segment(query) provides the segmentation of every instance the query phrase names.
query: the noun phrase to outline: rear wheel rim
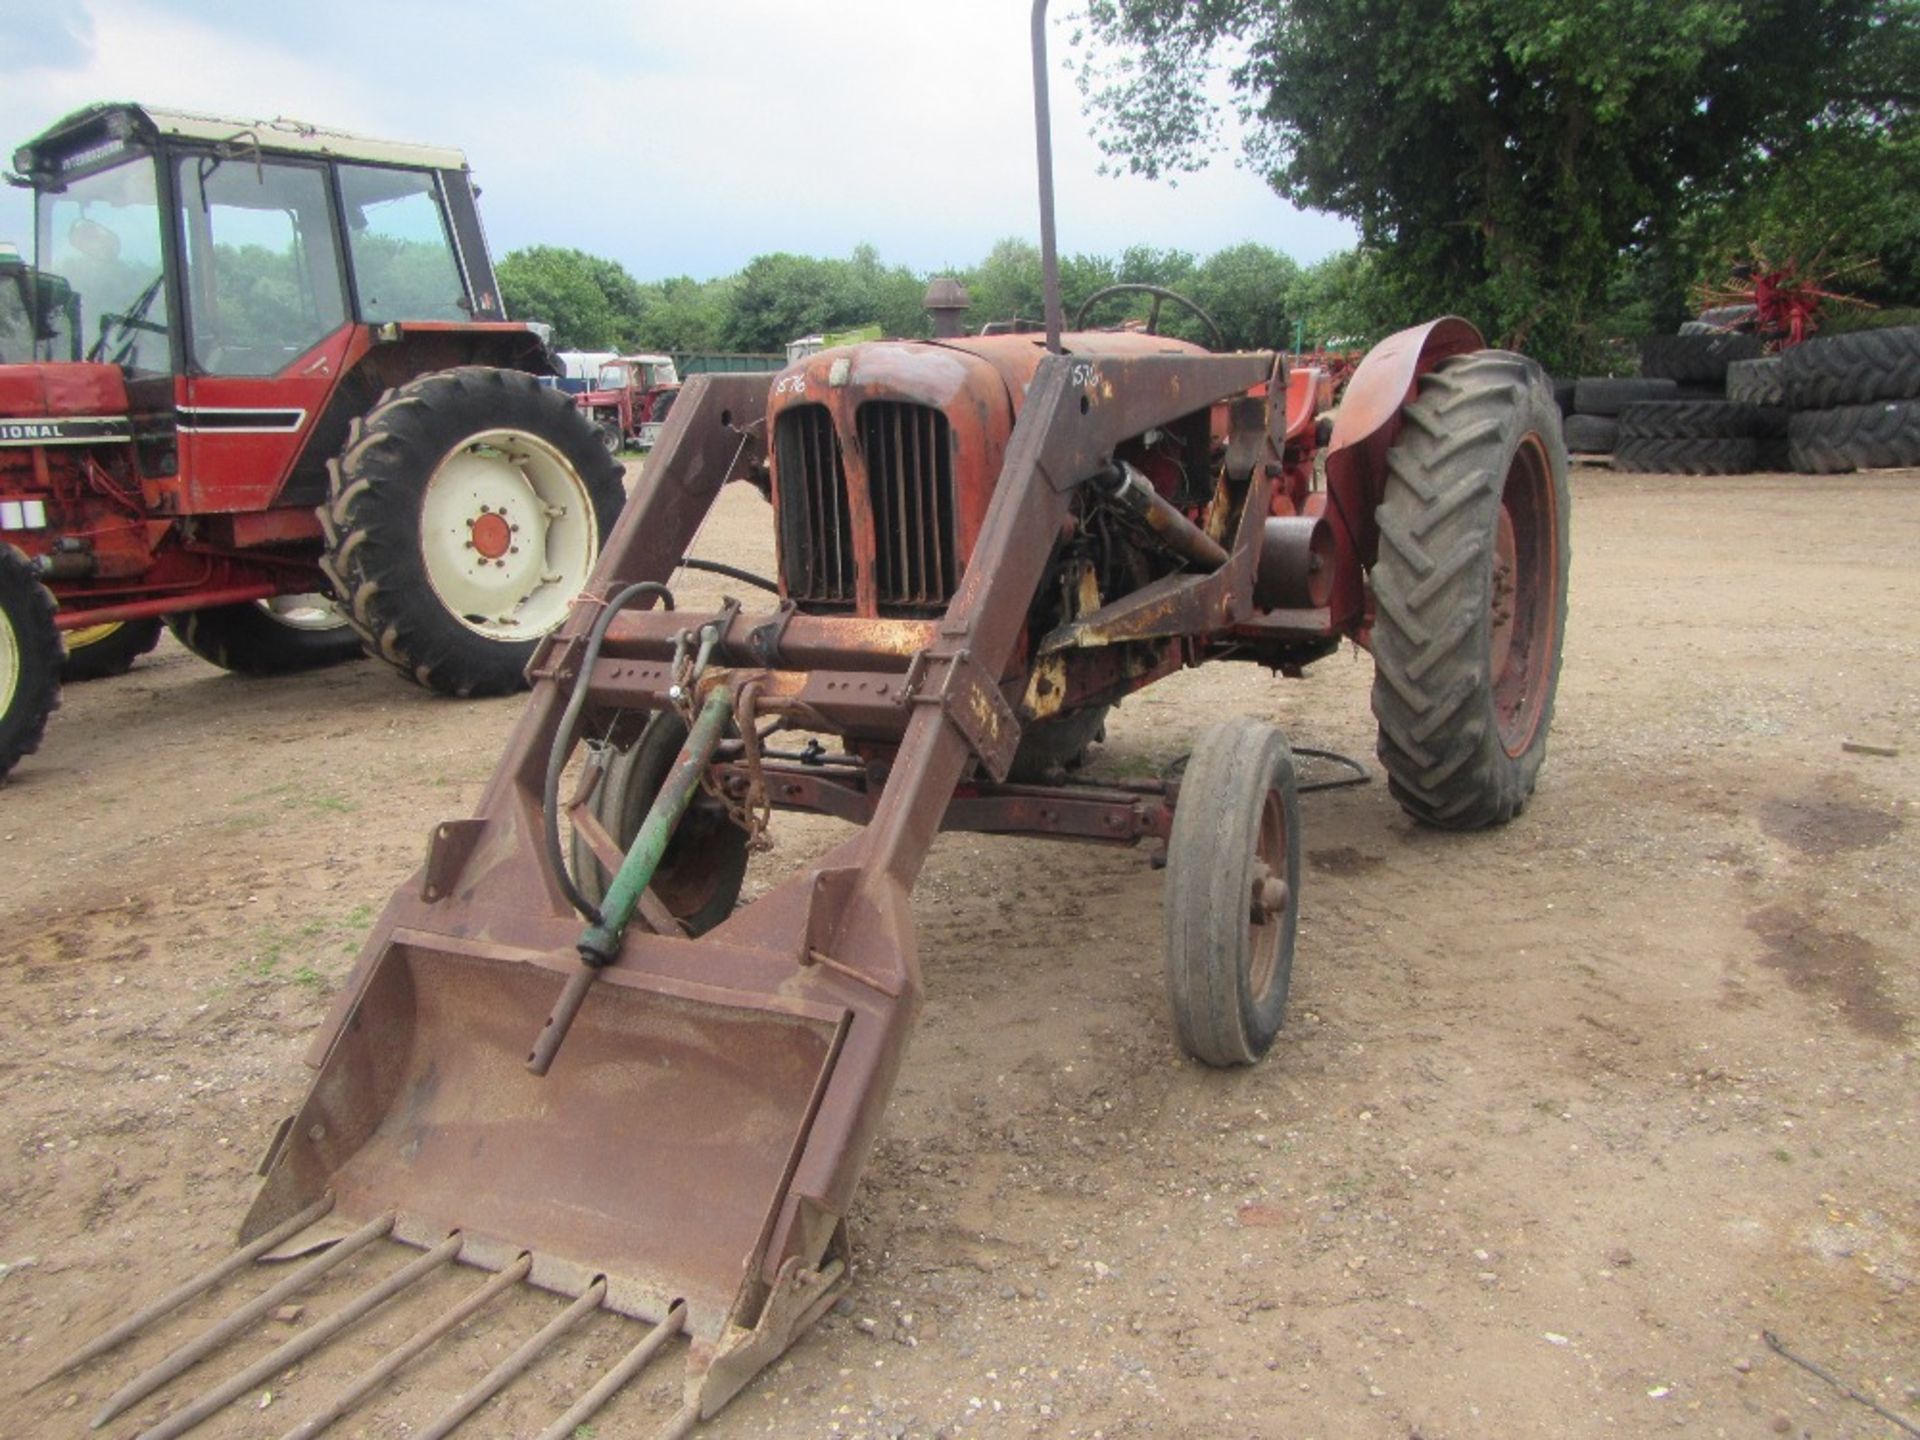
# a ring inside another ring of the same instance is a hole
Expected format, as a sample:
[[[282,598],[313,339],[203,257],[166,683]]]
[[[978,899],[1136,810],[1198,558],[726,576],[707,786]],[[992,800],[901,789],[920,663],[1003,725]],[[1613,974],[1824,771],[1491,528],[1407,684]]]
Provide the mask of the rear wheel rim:
[[[1277,978],[1291,896],[1289,892],[1282,904],[1273,908],[1262,903],[1261,888],[1274,880],[1285,886],[1288,880],[1287,850],[1288,846],[1284,803],[1278,791],[1268,790],[1265,796],[1257,830],[1250,896],[1248,982],[1251,998],[1256,1007],[1264,1004]]]
[[[1532,746],[1544,719],[1557,620],[1558,531],[1551,463],[1538,435],[1529,434],[1517,449],[1508,470],[1496,516],[1489,607],[1489,667],[1498,736],[1508,757],[1518,759]]]
[[[455,445],[429,478],[421,504],[420,550],[428,581],[437,599],[462,626],[489,639],[509,642],[539,639],[557,626],[588,579],[599,548],[598,520],[587,485],[570,461],[551,444],[521,430],[490,430]]]

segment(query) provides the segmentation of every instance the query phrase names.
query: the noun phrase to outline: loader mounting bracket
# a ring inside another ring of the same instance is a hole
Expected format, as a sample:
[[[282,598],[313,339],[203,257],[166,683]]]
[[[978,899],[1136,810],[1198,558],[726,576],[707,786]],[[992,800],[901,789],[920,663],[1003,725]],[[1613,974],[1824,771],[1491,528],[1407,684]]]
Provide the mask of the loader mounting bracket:
[[[974,659],[967,648],[950,651],[924,650],[914,655],[898,694],[897,704],[937,704],[946,713],[996,783],[1007,779],[1021,738],[1018,719],[993,679]],[[930,683],[929,672],[936,672]]]

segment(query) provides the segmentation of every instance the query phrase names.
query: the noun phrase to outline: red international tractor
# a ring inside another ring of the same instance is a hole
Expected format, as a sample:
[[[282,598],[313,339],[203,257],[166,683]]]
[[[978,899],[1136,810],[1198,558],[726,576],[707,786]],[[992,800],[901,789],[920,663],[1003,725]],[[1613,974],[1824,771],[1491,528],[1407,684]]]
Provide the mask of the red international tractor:
[[[574,404],[589,418],[610,454],[628,446],[650,452],[682,384],[672,356],[640,353],[602,363],[593,388],[574,396]]]
[[[850,1282],[849,1212],[914,1027],[925,980],[911,895],[938,832],[957,829],[1141,848],[1164,874],[1166,1004],[1180,1048],[1209,1066],[1254,1064],[1281,1030],[1303,898],[1301,792],[1288,739],[1259,716],[1228,717],[1201,730],[1185,767],[1152,781],[1076,769],[1112,706],[1188,666],[1237,661],[1292,675],[1355,641],[1373,652],[1380,760],[1399,805],[1423,823],[1464,831],[1509,822],[1534,793],[1554,704],[1569,581],[1567,459],[1551,383],[1538,366],[1446,318],[1391,335],[1357,366],[1323,453],[1317,424],[1326,378],[1273,352],[1214,353],[1181,340],[1062,324],[1049,188],[1042,188],[1047,333],[870,342],[824,349],[774,374],[701,375],[688,382],[586,593],[533,659],[534,693],[475,812],[434,826],[424,862],[389,901],[309,1057],[320,1073],[272,1139],[239,1250],[55,1365],[65,1375],[124,1343],[144,1347],[143,1370],[106,1397],[95,1426],[156,1400],[190,1368],[368,1246],[392,1252],[326,1314],[220,1379],[188,1377],[144,1440],[172,1440],[300,1365],[279,1398],[306,1416],[289,1436],[314,1437],[511,1288],[547,1291],[545,1322],[489,1344],[506,1355],[438,1415],[410,1414],[410,1434],[444,1437],[598,1311],[636,1318],[645,1333],[538,1433],[565,1440],[670,1345],[687,1362],[655,1437],[683,1438],[828,1311]],[[777,574],[733,578],[771,593],[698,607],[672,587],[701,524],[730,481],[762,489]],[[261,1256],[312,1256],[169,1354],[142,1333]],[[858,828],[742,894],[748,859],[782,811],[832,816]],[[322,1395],[303,1360],[376,1310],[397,1345]],[[1071,920],[1035,915],[1065,951],[1076,944]],[[476,1271],[454,1291],[422,1282],[457,1265]],[[113,1276],[96,1307],[123,1306],[125,1277]],[[488,1411],[486,1434],[533,1426]]]
[[[14,153],[11,180],[36,195],[36,271],[19,292],[32,350],[0,362],[0,776],[37,747],[62,677],[121,670],[167,626],[193,652],[228,669],[256,675],[299,670],[371,651],[430,689],[467,696],[518,689],[533,647],[566,616],[623,504],[622,472],[566,397],[535,382],[551,368],[538,336],[504,318],[464,156],[454,150],[373,140],[287,121],[241,122],[114,103],[78,111]]]

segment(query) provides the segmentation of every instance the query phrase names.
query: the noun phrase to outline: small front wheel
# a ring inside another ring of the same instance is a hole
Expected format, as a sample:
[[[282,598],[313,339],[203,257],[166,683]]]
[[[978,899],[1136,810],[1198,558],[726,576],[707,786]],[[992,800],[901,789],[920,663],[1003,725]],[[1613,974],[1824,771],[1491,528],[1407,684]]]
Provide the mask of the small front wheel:
[[[1301,859],[1298,795],[1291,750],[1280,729],[1242,716],[1207,729],[1192,754],[1182,779],[1169,847],[1165,899],[1167,988],[1181,1048],[1201,1062],[1221,1067],[1254,1063],[1268,1050],[1283,1021],[1298,925]]]
[[[703,934],[729,917],[739,899],[748,862],[748,836],[709,795],[697,794],[668,843],[649,887],[692,936]],[[623,851],[631,846],[686,742],[689,728],[677,713],[663,710],[654,716],[630,748],[613,755],[594,799],[594,815]],[[612,880],[584,839],[575,833],[572,868],[583,892],[598,904]]]
[[[59,706],[62,642],[54,622],[55,604],[50,594],[38,580],[24,556],[11,546],[0,542],[0,777],[4,777],[20,759],[38,749],[49,714]]]

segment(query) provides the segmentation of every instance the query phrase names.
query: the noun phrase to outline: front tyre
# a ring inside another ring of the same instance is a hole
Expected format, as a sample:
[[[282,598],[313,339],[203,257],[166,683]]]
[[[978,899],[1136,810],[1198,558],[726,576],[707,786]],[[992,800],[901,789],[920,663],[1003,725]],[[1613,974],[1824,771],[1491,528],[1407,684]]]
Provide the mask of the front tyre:
[[[65,636],[66,652],[61,671],[62,684],[124,675],[139,658],[155,648],[163,627],[159,619],[147,619],[111,623],[68,631]]]
[[[427,375],[388,393],[367,416],[352,423],[345,450],[330,466],[332,499],[320,512],[329,550],[322,563],[355,629],[371,651],[431,690],[457,696],[497,695],[525,688],[524,670],[538,641],[559,625],[591,573],[625,499],[622,467],[608,454],[592,424],[562,395],[520,372],[466,367]]]
[[[1532,362],[1508,352],[1482,351],[1447,359],[1422,378],[1389,458],[1389,476],[1376,517],[1381,541],[1371,580],[1376,609],[1370,644],[1376,668],[1371,701],[1379,729],[1378,750],[1396,800],[1416,819],[1442,828],[1470,830],[1507,822],[1525,808],[1544,757],[1557,685],[1567,604],[1570,505],[1561,421],[1547,376]]]
[[[48,717],[59,704],[62,645],[54,620],[55,606],[52,596],[38,581],[22,553],[0,542],[0,778],[4,778],[20,759],[38,749]]]
[[[1301,837],[1297,787],[1290,747],[1278,728],[1243,716],[1208,728],[1200,737],[1182,776],[1169,844],[1164,899],[1166,983],[1180,1047],[1203,1063],[1222,1068],[1253,1063],[1267,1052],[1283,1021],[1296,938],[1301,877]]]

